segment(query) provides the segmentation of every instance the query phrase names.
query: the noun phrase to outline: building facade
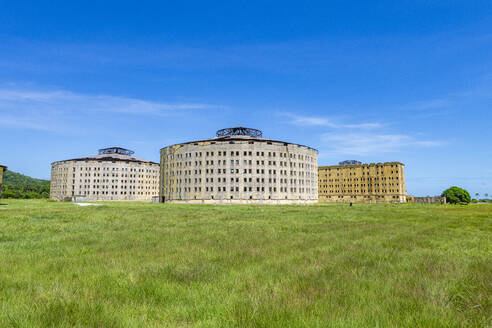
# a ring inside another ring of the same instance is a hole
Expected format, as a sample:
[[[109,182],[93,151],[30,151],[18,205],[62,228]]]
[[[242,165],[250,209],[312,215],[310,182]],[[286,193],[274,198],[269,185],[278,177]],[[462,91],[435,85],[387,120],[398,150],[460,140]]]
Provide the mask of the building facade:
[[[262,138],[262,131],[240,127],[218,130],[215,138],[173,145],[161,149],[160,196],[160,202],[227,204],[246,204],[251,203],[270,204],[313,203],[318,202],[317,150],[306,146]]]
[[[86,157],[54,162],[51,168],[51,176],[50,199],[65,201],[71,200],[84,201],[151,201],[153,196],[158,196],[159,174],[159,163],[133,157],[133,151],[118,147],[99,149],[99,154]]]
[[[3,185],[3,174],[7,169],[7,167],[2,165],[0,165],[0,198],[2,193],[3,187],[2,187]]]
[[[358,202],[377,203],[381,202],[394,203],[401,203],[406,202],[406,195],[404,169],[404,164],[398,162],[394,162],[363,164],[356,161],[345,161],[333,166],[320,166],[318,169],[319,200],[327,202]]]

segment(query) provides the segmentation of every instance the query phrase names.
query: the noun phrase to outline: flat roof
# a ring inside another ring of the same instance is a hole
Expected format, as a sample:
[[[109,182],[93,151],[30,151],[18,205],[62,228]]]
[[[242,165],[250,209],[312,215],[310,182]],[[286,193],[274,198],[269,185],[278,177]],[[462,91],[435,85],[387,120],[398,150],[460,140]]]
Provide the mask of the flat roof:
[[[148,160],[136,158],[132,156],[128,155],[118,154],[112,153],[114,154],[102,154],[84,157],[78,158],[69,159],[52,162],[52,164],[73,161],[113,161],[134,162],[147,163],[159,165],[161,164],[154,162]]]
[[[161,151],[163,149],[180,145],[187,145],[196,143],[209,142],[217,142],[240,141],[245,141],[266,142],[279,143],[287,145],[287,144],[294,145],[301,147],[305,147],[314,151],[318,152],[318,150],[314,148],[304,145],[288,142],[270,139],[238,135],[233,135],[231,136],[224,136],[206,139],[187,142],[170,145],[165,147],[161,148]]]
[[[354,167],[369,166],[388,165],[395,164],[399,164],[404,166],[406,165],[402,163],[397,161],[392,161],[392,162],[372,163],[353,164],[345,165],[334,165],[322,166],[318,166],[319,169],[326,168],[330,168],[349,167]]]

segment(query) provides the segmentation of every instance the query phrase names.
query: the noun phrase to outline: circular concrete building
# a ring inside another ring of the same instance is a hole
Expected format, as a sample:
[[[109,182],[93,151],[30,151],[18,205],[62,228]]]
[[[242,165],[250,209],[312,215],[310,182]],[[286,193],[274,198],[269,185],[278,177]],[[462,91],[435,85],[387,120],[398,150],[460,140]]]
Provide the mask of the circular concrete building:
[[[173,145],[161,149],[160,183],[159,194],[161,202],[227,204],[246,204],[250,203],[271,204],[314,203],[318,202],[317,150],[306,146],[262,138],[262,131],[241,127],[218,130],[214,138]]]
[[[133,157],[133,151],[117,147],[99,149],[99,154],[95,155],[56,162],[52,163],[51,178],[50,199],[59,200],[94,201],[151,201],[153,196],[158,197],[159,171],[159,163]]]

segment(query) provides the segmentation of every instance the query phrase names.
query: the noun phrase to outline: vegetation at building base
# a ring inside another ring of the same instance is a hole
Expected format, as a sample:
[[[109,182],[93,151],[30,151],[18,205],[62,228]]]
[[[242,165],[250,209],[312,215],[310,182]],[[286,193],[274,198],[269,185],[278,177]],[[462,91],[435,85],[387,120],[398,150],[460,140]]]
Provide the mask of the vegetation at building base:
[[[441,195],[441,196],[446,197],[446,199],[447,203],[456,204],[466,204],[470,203],[471,199],[470,194],[464,189],[454,186],[445,190]]]
[[[308,206],[221,206],[125,203],[106,203],[102,206],[79,207],[74,204],[41,200],[4,200],[8,205],[0,208],[0,326],[5,327],[352,327],[488,327],[492,311],[492,268],[491,253],[492,206],[475,204],[466,207],[416,204],[353,204],[323,204]]]
[[[50,181],[32,178],[28,176],[8,170],[4,172],[3,180],[3,187],[2,198],[27,199],[32,199],[49,198],[50,188]]]

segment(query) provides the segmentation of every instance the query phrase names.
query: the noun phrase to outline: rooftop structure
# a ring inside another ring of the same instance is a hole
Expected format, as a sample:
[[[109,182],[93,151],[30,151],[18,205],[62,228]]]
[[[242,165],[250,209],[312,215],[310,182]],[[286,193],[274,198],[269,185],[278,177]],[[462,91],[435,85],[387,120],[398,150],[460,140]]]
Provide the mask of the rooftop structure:
[[[128,155],[130,156],[134,154],[134,151],[123,148],[117,147],[110,147],[112,148],[107,148],[99,149],[99,154],[117,154]]]
[[[263,138],[263,134],[261,130],[243,127],[232,127],[234,128],[229,128],[218,130],[215,137],[210,138],[191,141],[186,142],[172,145],[161,148],[161,150],[169,147],[187,145],[189,144],[198,145],[201,143],[208,142],[214,143],[227,141],[232,144],[237,141],[239,142],[246,141],[252,143],[257,141],[264,143],[280,143],[284,145],[295,145],[295,146],[308,148],[316,152],[318,151],[311,147],[304,145],[283,141],[276,140],[272,139]]]
[[[127,149],[119,147],[111,147],[109,148],[104,148],[99,150],[97,155],[92,155],[84,157],[70,159],[58,162],[75,161],[88,161],[92,160],[105,161],[117,161],[132,162],[149,163],[158,165],[158,163],[143,159],[132,156],[134,153],[134,151]],[[56,161],[52,164],[57,163]]]
[[[346,160],[338,163],[340,164],[338,165],[361,165],[362,163],[362,162],[355,160]]]
[[[222,129],[217,131],[216,134],[217,137],[230,136],[240,135],[245,136],[257,137],[261,138],[262,136],[262,131],[256,129],[241,127],[232,127],[234,128],[230,128]]]

